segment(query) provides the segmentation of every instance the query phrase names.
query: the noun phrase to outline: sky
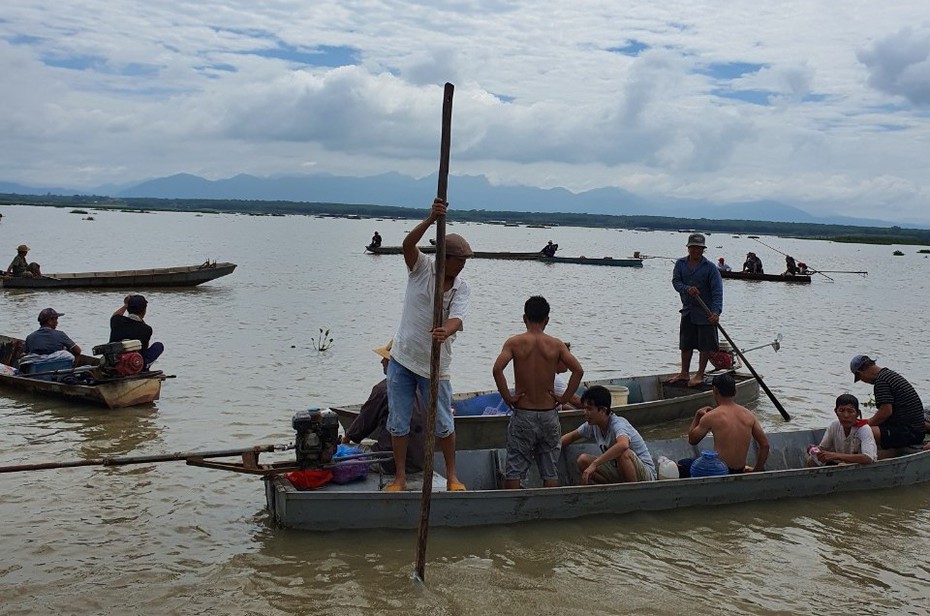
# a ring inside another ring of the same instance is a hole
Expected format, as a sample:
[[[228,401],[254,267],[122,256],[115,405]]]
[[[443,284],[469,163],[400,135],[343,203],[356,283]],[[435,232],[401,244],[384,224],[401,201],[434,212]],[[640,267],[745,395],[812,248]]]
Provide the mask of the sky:
[[[924,0],[732,2],[677,1],[329,0],[128,1],[124,0],[6,0],[0,18],[0,180],[29,185],[89,189],[187,172],[214,180],[238,175],[281,176],[327,173],[362,177],[394,171],[419,178],[437,171],[443,83],[454,83],[451,174],[486,176],[493,184],[562,187],[579,192],[612,185],[651,198],[694,197],[725,203],[770,199],[796,205],[816,215],[836,214],[908,222],[930,222],[930,4]]]

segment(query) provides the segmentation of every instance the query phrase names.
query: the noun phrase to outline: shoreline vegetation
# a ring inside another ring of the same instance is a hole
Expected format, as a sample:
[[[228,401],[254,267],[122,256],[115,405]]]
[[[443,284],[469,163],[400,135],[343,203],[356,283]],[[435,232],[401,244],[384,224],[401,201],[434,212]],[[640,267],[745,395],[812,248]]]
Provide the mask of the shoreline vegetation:
[[[619,215],[478,210],[455,210],[455,221],[494,224],[612,228],[620,230],[701,232],[710,233],[752,234],[853,243],[888,245],[894,244],[930,246],[930,230],[897,227],[865,227],[849,225],[738,220],[695,219],[644,215]],[[131,212],[166,211],[209,213],[230,213],[271,216],[300,215],[357,219],[423,219],[427,208],[335,203],[247,200],[136,198],[113,198],[104,196],[78,195],[71,196],[0,194],[0,205],[25,205],[67,208],[77,207]]]

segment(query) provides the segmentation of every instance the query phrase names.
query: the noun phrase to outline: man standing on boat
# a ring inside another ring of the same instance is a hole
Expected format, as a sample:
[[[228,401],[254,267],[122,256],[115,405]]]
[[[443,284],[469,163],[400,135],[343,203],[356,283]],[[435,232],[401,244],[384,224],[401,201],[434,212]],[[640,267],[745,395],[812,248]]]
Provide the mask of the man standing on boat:
[[[722,373],[713,378],[713,394],[716,407],[703,407],[697,410],[689,427],[688,438],[689,444],[696,445],[709,433],[713,434],[714,446],[720,459],[728,468],[730,474],[737,474],[763,471],[769,452],[769,443],[767,437],[758,420],[747,408],[735,403],[736,387],[735,380],[730,373]],[[753,439],[757,445],[755,465],[749,469],[745,468],[750,445]],[[680,477],[690,477],[691,458],[678,461]]]
[[[144,322],[144,318],[147,308],[147,301],[144,296],[131,294],[125,297],[123,305],[114,312],[110,319],[110,333],[109,342],[113,342],[125,340],[139,340],[142,345],[142,354],[145,371],[164,352],[164,345],[160,342],[150,343],[153,332],[153,328]]]
[[[62,331],[57,330],[58,317],[65,315],[51,308],[45,308],[38,314],[39,329],[28,335],[24,341],[23,350],[25,354],[19,361],[29,360],[29,355],[47,358],[51,355],[59,355],[63,358],[68,358],[69,353],[73,362],[81,353],[81,348]]]
[[[716,325],[723,308],[723,286],[719,269],[703,255],[706,247],[704,234],[696,233],[690,235],[687,242],[688,256],[680,258],[676,261],[673,272],[673,286],[680,295],[682,303],[679,338],[679,346],[681,353],[681,372],[665,381],[670,384],[687,380],[688,387],[696,387],[702,385],[706,367],[711,353],[719,350],[718,338]],[[690,378],[690,367],[694,349],[699,350],[699,362],[697,374]],[[709,316],[695,299],[698,295],[712,312]]]
[[[851,360],[850,369],[854,376],[854,382],[862,381],[873,385],[873,393],[877,410],[868,420],[879,449],[895,449],[910,446],[920,445],[924,441],[925,430],[923,405],[916,391],[910,383],[897,373],[887,368],[880,368],[873,359],[866,355],[857,355]]]
[[[367,438],[372,438],[377,441],[370,451],[377,452],[392,452],[392,438],[387,429],[387,422],[389,413],[387,379],[383,379],[373,387],[367,402],[362,405],[358,415],[346,431],[346,442],[360,443]],[[408,441],[406,467],[408,472],[421,472],[423,468],[425,410],[419,395],[416,394],[410,429],[411,437]],[[374,352],[380,356],[382,368],[385,375],[390,361],[393,341],[389,341],[385,346],[374,349]],[[380,463],[383,471],[393,475],[395,471],[393,460]]]
[[[500,395],[512,411],[507,430],[506,445],[507,454],[504,485],[504,489],[519,489],[533,461],[537,463],[544,487],[557,487],[561,432],[559,413],[562,404],[570,403],[583,375],[583,368],[564,342],[543,332],[549,321],[550,306],[542,296],[533,296],[526,301],[523,316],[526,332],[508,338],[493,366],[492,373]],[[554,382],[561,363],[572,372],[566,388],[558,397],[554,391]],[[515,393],[511,395],[504,370],[513,361]]]
[[[406,460],[410,426],[416,391],[427,401],[429,396],[432,340],[441,342],[436,419],[435,432],[444,457],[448,491],[465,491],[465,487],[457,478],[455,463],[455,438],[451,404],[452,389],[450,379],[452,344],[467,315],[470,297],[469,285],[458,276],[473,253],[465,238],[457,234],[448,234],[445,239],[446,252],[442,301],[442,326],[433,329],[433,307],[436,278],[435,261],[421,252],[416,246],[431,225],[446,214],[447,204],[437,197],[433,203],[429,216],[406,235],[402,245],[408,276],[400,324],[394,338],[387,374],[389,406],[388,430],[391,434],[396,474],[392,483],[385,487],[385,491],[402,491],[406,489]]]

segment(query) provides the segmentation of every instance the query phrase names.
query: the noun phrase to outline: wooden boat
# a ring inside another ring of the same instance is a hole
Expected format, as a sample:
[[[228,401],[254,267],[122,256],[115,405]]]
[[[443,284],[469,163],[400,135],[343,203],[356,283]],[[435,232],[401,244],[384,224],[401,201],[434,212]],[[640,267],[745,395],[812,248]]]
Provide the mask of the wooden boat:
[[[192,287],[232,273],[237,264],[225,262],[218,263],[214,262],[198,265],[145,269],[72,273],[55,273],[44,275],[40,278],[8,277],[0,278],[0,286],[7,288],[98,288],[113,287],[138,289],[144,287]]]
[[[811,284],[811,276],[803,274],[792,275],[778,274],[765,274],[751,273],[739,271],[721,271],[721,277],[725,279],[734,279],[756,281],[764,281],[803,284]]]
[[[473,258],[484,259],[511,260],[529,260],[556,264],[561,263],[629,267],[642,267],[642,258],[623,258],[603,257],[599,258],[587,257],[547,257],[538,252],[475,251]],[[372,254],[389,255],[402,254],[402,246],[387,246],[375,247],[368,245],[365,249]],[[435,246],[419,246],[420,250],[427,254],[434,254],[436,250]]]
[[[707,383],[697,388],[689,388],[683,382],[670,385],[664,382],[673,374],[655,375],[589,380],[582,383],[583,389],[599,384],[615,391],[627,390],[626,403],[613,405],[613,412],[625,418],[636,427],[658,424],[691,417],[698,408],[713,404],[712,389]],[[458,449],[484,449],[504,446],[509,415],[497,390],[453,394],[453,404],[455,415],[456,445]],[[750,374],[734,373],[737,384],[736,402],[745,405],[757,400],[759,393],[759,383]],[[584,410],[573,409],[560,411],[561,430],[565,433],[578,427],[584,420]],[[361,404],[332,408],[344,429],[348,428],[360,412]],[[496,414],[483,415],[489,409]]]
[[[12,375],[0,370],[0,387],[19,390],[34,394],[56,396],[104,406],[108,408],[119,408],[151,403],[159,398],[162,381],[167,378],[162,371],[146,371],[131,376],[108,378],[93,368],[100,363],[100,358],[82,355],[76,359],[74,368],[43,375],[49,379],[38,376]],[[0,334],[0,363],[13,367],[22,353],[22,340],[6,336]],[[86,381],[72,377],[88,372],[95,376],[92,380]]]
[[[735,475],[602,485],[579,485],[579,474],[573,462],[581,452],[599,454],[596,445],[574,443],[563,450],[559,465],[561,487],[542,488],[537,471],[532,470],[525,489],[500,490],[505,454],[503,449],[457,451],[457,475],[469,487],[467,492],[447,492],[442,454],[435,454],[430,526],[453,527],[494,525],[535,520],[552,520],[709,506],[901,487],[930,481],[930,451],[910,449],[900,456],[871,463],[806,468],[806,446],[820,441],[823,429],[768,434],[771,448],[765,472]],[[416,528],[420,514],[420,488],[408,477],[408,492],[388,493],[380,490],[391,478],[371,471],[364,480],[341,485],[329,484],[317,490],[298,490],[281,474],[265,480],[266,505],[275,521],[284,527],[314,531],[350,529]],[[690,446],[684,438],[647,442],[652,457],[666,456],[673,460],[698,457],[701,450],[713,448],[709,437],[696,446]]]

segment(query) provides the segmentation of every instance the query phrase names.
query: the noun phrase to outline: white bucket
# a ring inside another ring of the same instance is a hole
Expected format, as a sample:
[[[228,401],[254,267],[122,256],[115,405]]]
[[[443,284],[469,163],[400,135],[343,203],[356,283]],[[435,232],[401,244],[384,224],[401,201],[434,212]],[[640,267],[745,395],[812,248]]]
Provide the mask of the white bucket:
[[[611,408],[628,404],[629,389],[625,386],[613,385],[609,385],[605,387],[611,393]]]

